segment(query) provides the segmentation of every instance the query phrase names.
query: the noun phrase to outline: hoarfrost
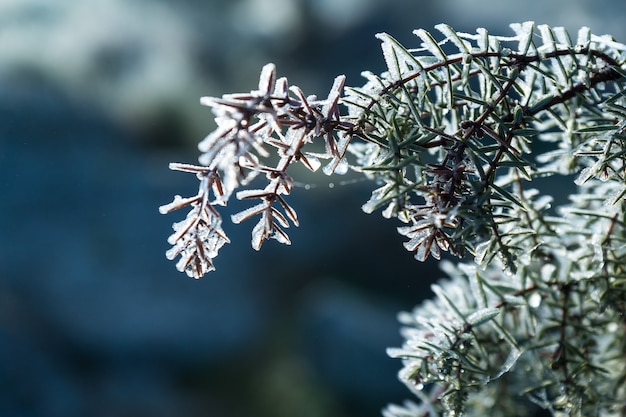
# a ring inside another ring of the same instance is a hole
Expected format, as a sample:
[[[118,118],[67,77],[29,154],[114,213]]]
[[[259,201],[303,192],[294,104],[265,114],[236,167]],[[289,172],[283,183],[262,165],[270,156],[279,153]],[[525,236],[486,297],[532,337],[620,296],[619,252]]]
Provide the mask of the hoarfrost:
[[[195,226],[198,220],[197,208],[195,208],[189,212],[185,219],[179,222],[174,223],[172,226],[174,233],[168,237],[167,242],[172,245],[174,245],[191,229]]]
[[[591,41],[591,31],[589,27],[581,27],[578,32],[577,42],[577,46],[580,48],[587,48],[589,45]]]
[[[348,172],[349,166],[347,160],[344,156],[350,143],[351,139],[350,135],[343,134],[339,134],[339,139],[336,146],[336,154],[333,155],[332,151],[329,148],[328,151],[329,155],[333,157],[330,162],[323,168],[323,172],[327,175],[330,175],[334,173],[341,175],[343,175]]]
[[[483,308],[469,315],[466,320],[473,326],[479,326],[493,319],[500,314],[500,310],[496,308]]]
[[[236,224],[241,223],[241,222],[250,218],[266,210],[268,205],[267,202],[263,202],[248,208],[231,216],[231,221]]]
[[[428,247],[428,245],[421,244],[417,246],[417,249],[415,254],[415,258],[421,262],[424,262],[428,257],[431,252],[433,252],[432,249],[434,245]],[[433,253],[433,257],[437,259],[441,256],[436,256],[436,253]],[[405,247],[407,247],[407,244],[405,244]]]
[[[244,199],[255,198],[259,198],[267,196],[273,193],[271,192],[273,191],[269,191],[266,189],[251,189],[247,190],[243,190],[236,193],[236,197],[241,200]]]
[[[626,186],[620,185],[617,189],[609,193],[603,203],[605,207],[609,207],[614,206],[623,199],[626,194]]]
[[[477,245],[474,251],[475,253],[475,261],[478,265],[482,265],[486,259],[487,255],[493,246],[491,241],[486,241]]]
[[[414,34],[419,37],[422,41],[423,50],[427,51],[431,54],[436,58],[442,61],[446,59],[446,55],[441,48],[438,42],[433,39],[432,35],[423,29],[418,29],[413,31]]]
[[[389,183],[373,191],[370,198],[366,203],[362,205],[362,211],[367,214],[371,214],[388,200],[387,196],[392,190],[393,184]],[[402,233],[402,231],[399,232]]]
[[[276,68],[274,64],[270,63],[265,65],[262,69],[261,75],[259,81],[259,88],[258,93],[262,96],[268,96],[272,91],[274,87],[275,80],[275,76]]]
[[[251,234],[252,235],[251,244],[254,250],[260,250],[263,242],[266,238],[268,234],[266,226],[266,219],[264,215],[257,223],[254,227]]]
[[[518,52],[522,54],[526,54],[530,49],[533,43],[534,27],[534,22],[528,21],[527,22],[510,24],[510,26],[516,34],[516,38],[518,41]]]
[[[346,78],[344,74],[335,78],[333,85],[329,94],[328,98],[322,107],[322,113],[327,116],[332,113],[331,110],[335,110],[340,96],[343,90],[344,84]]]
[[[575,184],[580,186],[584,184],[590,179],[594,176],[594,169],[591,167],[587,167],[583,169],[582,169],[579,174],[577,178],[574,181]]]
[[[523,352],[519,349],[513,346],[506,360],[502,366],[499,371],[495,376],[490,378],[491,382],[492,381],[499,378],[510,371],[517,362]]]
[[[301,156],[301,161],[310,171],[314,172],[318,170],[321,165],[321,161],[318,158],[318,157],[310,153],[306,153]]]
[[[160,206],[159,209],[160,214],[167,214],[171,212],[181,208],[194,202],[198,201],[199,197],[197,196],[192,197],[188,198],[183,198],[179,195],[176,195],[171,203]]]
[[[323,170],[324,174],[329,175],[329,176],[333,174],[343,175],[347,173],[349,169],[349,164],[346,158],[336,158],[328,164],[324,166]]]
[[[398,80],[409,74],[411,74],[422,67],[412,54],[399,44],[397,40],[385,33],[379,33],[375,36],[382,41],[381,46],[385,62],[386,62],[391,80]]]

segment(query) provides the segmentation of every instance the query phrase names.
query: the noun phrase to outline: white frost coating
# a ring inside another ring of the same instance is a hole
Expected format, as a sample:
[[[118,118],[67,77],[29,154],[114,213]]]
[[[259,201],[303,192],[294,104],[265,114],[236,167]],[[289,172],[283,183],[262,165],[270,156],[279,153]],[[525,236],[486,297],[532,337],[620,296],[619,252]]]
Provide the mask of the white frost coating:
[[[435,294],[440,301],[447,305],[449,303],[447,299],[444,295],[444,292],[442,287],[438,284],[432,284],[431,287],[432,292]]]
[[[286,77],[281,77],[276,81],[275,85],[275,89],[273,95],[277,97],[283,98],[287,98],[289,90],[288,81]]]
[[[329,111],[334,107],[336,107],[338,101],[343,89],[345,83],[346,75],[340,75],[335,78],[333,85],[330,92],[327,100],[324,104],[322,109],[322,113],[327,116],[329,115]]]
[[[179,244],[175,244],[177,245],[174,245],[166,251],[166,257],[168,260],[172,260],[176,258],[181,252],[183,250],[183,246]]]
[[[206,96],[200,98],[200,104],[208,107],[212,107],[217,105],[217,98]]]
[[[282,244],[289,245],[291,244],[291,242],[286,234],[280,230],[276,225],[275,228],[272,238],[276,240],[280,243]]]
[[[408,349],[398,348],[387,348],[386,351],[387,355],[392,358],[400,358],[413,355],[415,354],[414,351]]]
[[[594,176],[594,169],[591,167],[587,167],[583,169],[582,169],[579,174],[577,178],[574,181],[575,184],[580,186],[587,182],[590,179]]]
[[[441,60],[445,60],[446,56],[439,44],[431,37],[430,33],[423,29],[417,29],[412,32],[421,39],[423,47],[428,51],[435,57]]]
[[[477,274],[477,269],[476,265],[467,263],[462,263],[455,266],[455,265],[448,261],[447,264],[451,266],[452,268],[456,268],[460,271],[467,276],[476,276]],[[448,273],[448,275],[453,275],[449,273]]]
[[[275,208],[273,207],[270,209],[271,211],[273,222],[273,227],[277,227],[279,223],[283,227],[287,228],[289,227],[289,223],[283,214]]]
[[[569,44],[562,45],[557,42],[557,38],[552,28],[547,25],[538,25],[538,29],[542,38],[543,45],[539,48],[539,52],[543,54],[553,52],[562,48],[568,48]],[[568,74],[565,73],[565,69],[572,63],[571,57],[568,61],[567,57],[558,57],[559,62],[553,61],[551,65],[551,71],[557,78],[557,85],[563,87],[568,86],[570,81]]]
[[[622,186],[617,189],[609,193],[603,203],[604,206],[607,207],[615,206],[618,202],[622,200],[626,194],[626,186]]]
[[[389,35],[385,33],[380,33],[375,36],[382,41],[381,45],[383,56],[387,66],[391,79],[401,79],[401,71],[399,67],[399,61],[395,52],[395,49]]]
[[[490,43],[488,31],[484,28],[478,28],[477,31],[477,42],[479,49],[481,52],[485,52],[489,50]]]
[[[176,195],[171,203],[165,205],[159,206],[159,214],[166,214],[185,206],[194,202],[200,198],[196,196],[188,198],[183,198],[179,195]]]
[[[527,304],[527,300],[520,296],[509,294],[504,294],[503,296],[503,300],[505,301],[507,305],[514,306],[522,306]]]
[[[345,95],[342,103],[348,108],[348,116],[351,117],[358,118],[366,107],[378,96],[384,87],[379,77],[369,71],[364,71],[360,73],[367,81],[362,87],[358,88],[347,87],[345,90]]]
[[[511,370],[521,355],[523,351],[513,346],[505,362],[500,369],[498,374],[490,378],[491,382],[492,381],[499,378],[503,375]]]
[[[272,93],[273,88],[274,88],[276,68],[274,64],[270,63],[265,65],[262,69],[259,81],[259,88],[258,93],[262,96],[266,96]]]
[[[389,219],[393,218],[396,213],[398,213],[398,219],[404,222],[405,223],[407,223],[411,220],[405,216],[401,216],[399,212],[398,207],[397,200],[393,199],[389,204],[382,212],[382,216],[385,218]]]
[[[450,312],[454,313],[457,319],[465,319],[458,316],[458,310],[464,310],[465,306],[461,304],[466,304],[461,301],[465,295],[460,291],[464,291],[459,287],[455,287],[451,285],[447,285],[445,291],[443,287],[437,284],[432,284],[431,289],[436,296],[442,303],[450,308]]]
[[[195,208],[190,211],[184,220],[174,223],[172,226],[174,233],[168,237],[167,242],[172,245],[176,244],[192,229],[196,226],[198,216],[197,215],[198,210],[199,209]]]
[[[346,174],[349,168],[349,164],[345,158],[335,158],[332,162],[328,164],[323,168],[323,172],[327,175],[337,174],[342,175]]]
[[[553,28],[552,29],[553,33],[556,39],[559,44],[564,46],[571,47],[572,45],[572,41],[567,30],[563,27],[555,27]]]
[[[301,161],[310,171],[314,172],[318,170],[321,165],[320,161],[317,157],[310,153],[306,153],[301,157]]]
[[[593,248],[594,253],[593,257],[593,261],[598,263],[603,264],[605,260],[605,254],[604,250],[605,238],[604,232],[602,233],[594,233],[591,239],[591,245]]]
[[[385,33],[379,33],[375,36],[382,41],[381,46],[384,58],[388,68],[390,79],[394,81],[400,79],[409,74],[413,73],[422,67],[412,54],[399,44],[399,42],[389,35]]]
[[[330,155],[334,158],[323,168],[323,172],[327,175],[336,174],[343,175],[347,172],[349,168],[349,164],[344,156],[350,143],[351,137],[345,134],[339,134],[339,139],[337,143],[337,155]]]
[[[577,45],[582,48],[587,48],[589,45],[591,41],[591,31],[589,27],[581,27],[578,32]]]
[[[400,227],[396,228],[400,234],[412,238],[408,241],[404,242],[403,246],[409,251],[415,250],[426,238],[428,235],[428,231],[423,229],[417,229],[416,225],[410,225],[412,226]]]
[[[522,54],[526,54],[529,50],[532,44],[532,39],[534,31],[534,22],[529,21],[522,23],[516,23],[509,25],[516,34],[516,39],[519,41],[518,46],[518,52]]]
[[[208,152],[215,148],[214,144],[220,139],[224,137],[236,128],[238,123],[237,121],[231,118],[216,118],[215,120],[218,125],[217,129],[212,132],[203,139],[198,145],[198,149],[202,152]]]
[[[393,184],[389,183],[373,191],[370,198],[366,203],[362,205],[362,211],[367,214],[373,213],[379,206],[383,204],[383,200],[386,196],[391,190]],[[403,232],[399,230],[400,233],[404,233]]]
[[[166,257],[171,260],[180,256],[176,266],[180,272],[185,272],[189,277],[199,278],[206,273],[215,269],[211,260],[216,257],[220,248],[229,241],[221,228],[221,221],[218,217],[212,216],[208,217],[196,207],[188,213],[186,220],[173,224],[174,233],[168,238],[168,242],[173,245],[166,253]]]
[[[615,41],[612,36],[608,35],[604,35],[600,36],[596,35],[591,35],[591,41],[601,46],[622,51],[626,51],[626,45]]]
[[[296,211],[282,198],[280,198],[279,201],[285,212],[287,216],[292,222],[295,226],[298,226],[299,224]]]
[[[251,243],[253,250],[259,251],[264,240],[267,236],[268,232],[266,229],[266,217],[264,214],[254,227],[252,231],[252,236]]]
[[[236,194],[237,199],[242,200],[242,199],[255,198],[259,198],[272,194],[272,191],[268,191],[267,189],[248,189],[250,190],[246,190],[238,191]]]
[[[482,265],[489,250],[491,246],[491,241],[486,241],[477,245],[475,249],[475,261],[478,265]]]
[[[434,27],[438,30],[449,40],[456,45],[460,52],[470,53],[472,47],[471,43],[465,40],[461,39],[460,34],[454,31],[449,25],[445,24],[439,24]],[[465,34],[469,37],[470,35]]]
[[[420,400],[420,405],[412,401],[404,401],[402,405],[391,404],[382,410],[382,417],[398,417],[421,416],[435,416],[439,415],[432,404],[430,398],[424,392],[417,390],[412,390]]]
[[[483,308],[469,315],[466,320],[473,326],[478,326],[487,322],[495,318],[500,312],[500,310],[496,308]]]
[[[238,224],[245,220],[246,220],[262,212],[267,209],[267,202],[263,202],[248,208],[235,214],[231,215],[231,221],[236,224]]]
[[[478,306],[481,308],[486,308],[487,305],[486,294],[483,288],[482,284],[479,280],[478,273],[477,275],[474,269],[473,273],[466,273],[469,283],[470,289],[472,293],[473,298],[477,301]]]
[[[556,40],[553,34],[552,30],[550,26],[543,24],[545,25],[540,25],[536,28],[539,30],[543,43],[543,47],[541,48],[543,52],[551,52],[556,50],[557,48]]]
[[[425,244],[421,244],[417,246],[417,251],[416,249],[415,257],[418,261],[423,262],[427,259],[429,254],[433,252],[433,256],[435,259],[439,259],[439,257],[437,257],[435,252],[431,248],[436,245],[434,243],[429,249]],[[411,250],[408,248],[407,246],[407,250]]]

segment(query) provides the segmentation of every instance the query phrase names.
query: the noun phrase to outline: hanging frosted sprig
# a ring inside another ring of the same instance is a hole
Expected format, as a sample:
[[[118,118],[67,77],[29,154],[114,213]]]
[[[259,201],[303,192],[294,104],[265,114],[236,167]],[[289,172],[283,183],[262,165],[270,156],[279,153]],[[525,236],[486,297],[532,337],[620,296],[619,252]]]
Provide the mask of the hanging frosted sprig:
[[[174,225],[176,231],[169,241],[173,246],[166,255],[171,259],[181,255],[177,268],[197,278],[214,269],[212,261],[218,251],[228,240],[221,227],[221,218],[215,207],[226,204],[234,192],[238,200],[260,200],[256,204],[232,216],[233,223],[239,223],[256,216],[260,217],[252,232],[252,247],[258,251],[265,240],[273,238],[281,243],[291,244],[285,229],[292,225],[298,226],[297,213],[284,198],[291,193],[294,182],[287,170],[292,165],[299,162],[311,171],[316,171],[324,159],[328,160],[323,170],[326,174],[345,173],[348,166],[345,156],[354,128],[352,123],[341,119],[339,104],[345,79],[344,75],[337,77],[327,98],[319,101],[315,96],[306,96],[298,86],[289,86],[286,78],[276,78],[275,65],[269,64],[262,68],[258,89],[248,93],[226,94],[220,98],[202,97],[201,103],[211,108],[215,116],[217,128],[199,143],[199,166],[172,163],[171,169],[196,173],[201,182],[198,195],[189,199],[175,198],[174,202],[161,208],[163,214],[185,207],[191,207],[187,219]],[[323,141],[326,153],[310,153],[305,147],[317,140]],[[237,189],[248,186],[257,176],[264,176],[267,184],[264,188]]]
[[[171,164],[170,169],[179,171],[195,173],[200,181],[198,192],[196,196],[185,198],[177,195],[171,203],[162,206],[158,209],[163,215],[188,206],[190,210],[184,220],[173,224],[174,233],[168,238],[168,243],[173,246],[166,253],[167,258],[171,260],[180,256],[176,266],[179,271],[186,272],[189,277],[198,278],[215,269],[212,261],[217,255],[220,248],[229,241],[221,226],[221,217],[210,200],[210,192],[213,191],[215,197],[219,198],[223,197],[223,186],[216,170],[207,168],[184,164]]]

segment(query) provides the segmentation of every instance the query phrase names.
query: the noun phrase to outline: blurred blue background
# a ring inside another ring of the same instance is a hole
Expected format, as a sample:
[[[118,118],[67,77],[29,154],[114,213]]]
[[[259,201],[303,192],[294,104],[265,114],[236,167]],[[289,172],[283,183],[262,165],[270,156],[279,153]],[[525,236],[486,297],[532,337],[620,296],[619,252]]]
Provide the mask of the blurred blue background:
[[[315,187],[295,190],[290,200],[300,215],[301,227],[291,231],[292,248],[268,242],[259,254],[249,246],[251,224],[224,225],[232,241],[216,260],[217,271],[197,282],[177,272],[164,256],[171,224],[183,214],[159,215],[156,209],[177,194],[192,195],[198,185],[192,175],[167,171],[168,162],[196,162],[196,143],[214,127],[210,111],[199,105],[199,97],[255,89],[260,68],[267,62],[277,63],[278,72],[309,94],[326,95],[336,74],[347,73],[348,85],[361,85],[361,70],[383,71],[384,65],[374,34],[385,30],[412,47],[412,30],[445,22],[464,32],[483,26],[493,33],[509,34],[508,23],[529,20],[576,29],[585,24],[597,34],[611,33],[624,42],[626,3],[616,0],[422,0],[0,0],[0,416],[33,417],[145,417],[196,416],[315,417],[378,416],[385,405],[411,396],[395,377],[401,364],[386,357],[385,348],[401,344],[395,316],[429,294],[428,285],[441,275],[432,264],[418,264],[402,247],[393,222],[359,211],[374,184],[362,182],[328,188],[329,178],[299,178]]]

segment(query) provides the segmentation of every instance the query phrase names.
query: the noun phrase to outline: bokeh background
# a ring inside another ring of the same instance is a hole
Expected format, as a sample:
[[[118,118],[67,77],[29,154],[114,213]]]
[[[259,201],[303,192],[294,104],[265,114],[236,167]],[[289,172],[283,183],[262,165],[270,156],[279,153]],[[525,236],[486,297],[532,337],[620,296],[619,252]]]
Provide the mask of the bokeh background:
[[[346,73],[348,85],[361,85],[361,70],[383,71],[384,65],[374,33],[385,31],[411,46],[413,29],[445,22],[464,32],[485,26],[491,33],[509,34],[508,23],[528,20],[565,26],[575,32],[582,24],[625,41],[626,2],[619,0],[85,0],[0,0],[0,417],[204,417],[319,417],[378,416],[384,405],[411,397],[395,376],[401,364],[387,357],[384,348],[401,344],[396,312],[409,309],[429,294],[429,285],[441,275],[433,264],[418,264],[402,247],[393,222],[360,211],[374,184],[316,176],[298,178],[311,189],[297,188],[290,199],[299,214],[302,226],[291,231],[292,248],[268,242],[258,254],[249,246],[251,224],[224,227],[232,240],[216,260],[217,271],[197,282],[180,273],[164,258],[170,226],[184,214],[159,215],[156,209],[177,194],[192,195],[198,185],[192,175],[167,171],[168,162],[196,162],[196,143],[214,127],[209,110],[199,105],[199,97],[255,89],[260,68],[269,61],[308,94],[326,95],[336,74]]]

